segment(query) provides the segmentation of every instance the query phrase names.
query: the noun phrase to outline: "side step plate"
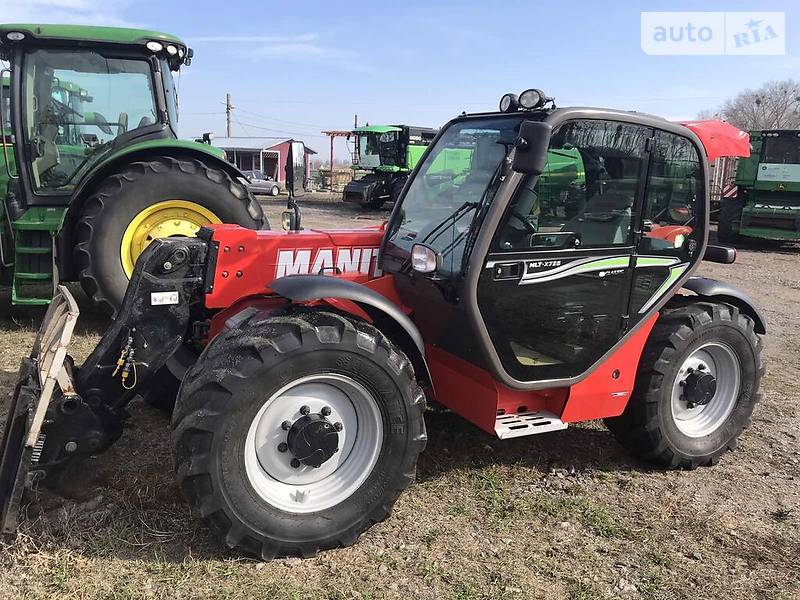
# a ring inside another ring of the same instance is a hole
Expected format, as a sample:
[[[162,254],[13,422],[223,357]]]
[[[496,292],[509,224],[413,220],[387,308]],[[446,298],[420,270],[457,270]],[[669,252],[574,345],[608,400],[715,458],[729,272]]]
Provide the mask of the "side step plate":
[[[501,415],[496,418],[495,429],[497,436],[501,439],[507,439],[566,429],[568,424],[563,422],[555,415],[546,411],[535,412]]]
[[[49,306],[36,338],[30,357],[23,359],[14,393],[5,425],[0,457],[0,532],[10,534],[16,532],[20,503],[24,489],[30,484],[31,467],[39,458],[44,442],[40,437],[42,425],[55,388],[61,382],[69,386],[70,380],[64,366],[67,350],[79,313],[75,300],[65,286],[58,286],[58,292]]]

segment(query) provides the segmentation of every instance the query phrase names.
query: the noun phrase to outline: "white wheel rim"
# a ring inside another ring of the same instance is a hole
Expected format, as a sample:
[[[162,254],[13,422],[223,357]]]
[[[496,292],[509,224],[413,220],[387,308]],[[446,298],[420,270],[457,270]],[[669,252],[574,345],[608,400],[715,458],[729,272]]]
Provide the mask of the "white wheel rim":
[[[741,384],[741,372],[740,363],[734,351],[726,344],[719,342],[712,342],[699,347],[684,361],[673,384],[671,407],[672,417],[678,429],[686,436],[695,438],[704,437],[716,431],[727,419],[734,409],[738,400]],[[708,372],[715,377],[717,386],[714,394],[708,403],[704,405],[690,406],[683,393],[683,385],[691,372],[699,369]]]
[[[363,385],[348,377],[336,374],[324,374],[305,377],[288,384],[270,396],[253,419],[247,435],[244,456],[247,477],[254,489],[264,501],[281,510],[293,513],[310,513],[327,509],[347,500],[363,483],[376,465],[383,441],[383,428],[380,410],[372,395]],[[281,426],[284,421],[294,422],[302,416],[299,411],[301,406],[307,406],[312,414],[321,413],[324,407],[331,409],[327,419],[331,424],[341,423],[342,427],[339,433],[339,451],[317,468],[302,464],[297,468],[291,467],[292,451],[279,452],[278,445],[287,441],[287,432]]]

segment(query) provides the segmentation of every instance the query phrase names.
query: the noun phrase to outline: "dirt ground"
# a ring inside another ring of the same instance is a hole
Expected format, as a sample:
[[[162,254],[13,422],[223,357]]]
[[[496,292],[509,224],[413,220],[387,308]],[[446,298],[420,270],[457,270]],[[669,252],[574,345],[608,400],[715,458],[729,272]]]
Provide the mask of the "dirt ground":
[[[560,432],[500,442],[451,414],[428,414],[429,446],[420,458],[417,484],[401,496],[390,519],[370,529],[354,547],[325,553],[315,558],[255,562],[223,551],[192,517],[174,482],[168,443],[169,423],[165,416],[136,401],[124,438],[106,454],[90,461],[75,482],[83,496],[70,500],[43,494],[31,504],[16,541],[0,542],[0,598],[404,598],[445,599],[502,598],[787,599],[800,597],[800,313],[800,247],[770,245],[742,248],[735,266],[704,264],[700,273],[730,281],[750,293],[766,314],[768,372],[763,384],[764,397],[737,451],[725,455],[718,466],[689,472],[661,472],[628,457],[600,423],[582,424]],[[28,351],[43,310],[10,309],[7,291],[2,297],[0,325],[0,414],[4,413],[21,357]],[[304,200],[304,226],[337,227],[380,222],[388,213],[368,213],[315,199]],[[106,325],[81,295],[82,316],[73,349],[79,361],[92,348]],[[274,226],[279,225],[282,200],[273,198],[266,206]]]

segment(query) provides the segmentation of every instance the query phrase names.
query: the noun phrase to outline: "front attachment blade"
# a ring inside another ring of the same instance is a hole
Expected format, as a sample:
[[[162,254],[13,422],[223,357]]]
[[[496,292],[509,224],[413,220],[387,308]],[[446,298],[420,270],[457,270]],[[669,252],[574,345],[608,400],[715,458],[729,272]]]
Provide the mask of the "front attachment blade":
[[[0,531],[13,534],[17,528],[20,503],[24,488],[36,483],[35,466],[45,442],[41,433],[42,425],[56,386],[64,393],[72,393],[72,383],[69,369],[65,367],[67,351],[79,313],[76,302],[66,287],[59,285],[58,290],[47,311],[38,333],[30,357],[23,359],[5,425],[0,456]]]

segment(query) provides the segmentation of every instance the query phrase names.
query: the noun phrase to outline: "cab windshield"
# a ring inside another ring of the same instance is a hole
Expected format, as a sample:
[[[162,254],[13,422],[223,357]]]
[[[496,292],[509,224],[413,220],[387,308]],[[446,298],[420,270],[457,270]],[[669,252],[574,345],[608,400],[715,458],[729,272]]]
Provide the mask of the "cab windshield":
[[[24,71],[24,130],[29,143],[32,179],[37,192],[58,193],[71,192],[82,174],[117,137],[130,131],[152,125],[158,121],[150,63],[146,60],[105,57],[97,52],[37,50],[27,56]]]
[[[762,154],[762,162],[773,164],[800,164],[800,136],[794,133],[789,135],[780,135],[765,138]]]
[[[359,166],[366,168],[373,168],[380,165],[380,160],[378,144],[378,134],[370,133],[368,134],[361,134],[359,137]]]
[[[481,214],[492,201],[497,190],[509,172],[509,164],[505,159],[518,133],[522,117],[495,117],[491,118],[478,118],[453,124],[444,132],[427,155],[409,186],[397,216],[397,228],[388,242],[404,254],[409,254],[414,244],[424,244],[440,254],[444,260],[439,269],[440,274],[454,274],[460,272],[469,231],[475,216]]]

